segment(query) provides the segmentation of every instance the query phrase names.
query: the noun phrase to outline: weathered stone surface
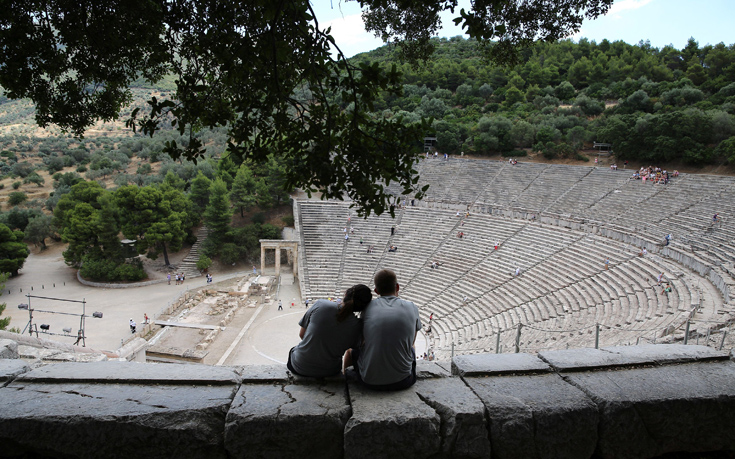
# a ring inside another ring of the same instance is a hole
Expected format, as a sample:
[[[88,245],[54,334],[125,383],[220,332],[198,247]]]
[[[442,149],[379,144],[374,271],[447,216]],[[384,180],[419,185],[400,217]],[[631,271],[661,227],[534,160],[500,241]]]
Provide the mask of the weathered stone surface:
[[[418,360],[416,370],[418,379],[437,378],[441,378],[450,376],[451,374],[447,369],[441,366],[434,361]]]
[[[605,350],[601,350],[590,348],[584,348],[582,349],[556,350],[539,352],[539,357],[550,364],[555,369],[562,372],[569,371],[580,371],[590,369],[597,369],[621,366],[630,366],[656,363],[646,355],[631,353],[621,353]]]
[[[489,419],[490,436],[493,458],[545,458],[549,457],[570,458],[589,458],[596,448],[598,419],[597,406],[580,390],[567,383],[558,374],[537,374],[535,375],[483,377],[464,377],[465,381],[481,399],[486,407]]]
[[[208,351],[199,349],[169,347],[158,345],[153,345],[148,348],[146,352],[152,356],[165,357],[172,358],[184,361],[188,360],[192,362],[202,362],[204,358],[208,355]]]
[[[600,436],[597,452],[603,458],[650,457],[677,451],[702,451],[735,449],[735,436],[731,427],[735,424],[735,362],[723,361],[609,371],[574,373],[566,375],[569,380],[587,393],[599,405],[600,417]]]
[[[454,358],[452,362],[452,373],[456,375],[465,376],[490,375],[495,375],[513,373],[536,373],[551,372],[551,367],[536,356],[531,354],[520,354],[480,354],[459,356]]]
[[[658,345],[648,344],[650,345],[628,346],[622,346],[606,347],[601,350],[618,354],[625,357],[645,359],[652,363],[664,364],[669,363],[681,363],[705,360],[724,360],[728,358],[728,351],[718,351],[712,348],[706,346],[675,344],[662,344]]]
[[[308,377],[294,374],[289,371],[287,373],[293,383],[300,384],[316,384],[318,385],[326,383],[338,383],[345,387],[345,377],[341,374],[337,374],[332,376],[320,378]]]
[[[18,346],[16,341],[11,340],[7,339],[0,339],[0,359],[19,359]]]
[[[277,457],[322,458],[341,457],[343,448],[343,431],[351,410],[346,398],[344,383],[329,382],[320,385],[314,384],[301,385],[285,384],[242,384],[227,415],[225,430],[225,444],[230,457],[266,458]]]
[[[74,363],[53,364],[38,368],[19,377],[24,381],[33,382],[52,382],[56,383],[67,382],[112,382],[118,384],[132,383],[137,384],[206,384],[213,385],[222,384],[227,385],[240,383],[240,379],[234,368],[197,365],[158,365],[132,362],[106,361],[104,362]]]
[[[60,352],[52,355],[47,356],[44,360],[48,362],[76,362],[76,356],[74,353],[64,352]]]
[[[55,350],[78,353],[98,353],[101,352],[87,347],[77,346],[67,343],[63,343],[43,338],[44,337],[35,337],[27,335],[22,335],[1,330],[0,331],[0,339],[9,339],[17,342],[19,347],[24,346],[29,347],[34,349],[39,348],[45,348],[49,350]]]
[[[523,355],[503,355],[513,363],[493,355],[481,361],[460,359],[457,371],[464,366],[476,372],[477,376],[445,377],[448,362],[418,362],[419,381],[409,390],[390,393],[371,391],[351,380],[298,378],[288,374],[284,365],[238,368],[251,383],[243,385],[235,367],[135,364],[123,362],[60,363],[29,371],[27,363],[15,358],[0,361],[0,456],[89,457],[305,457],[415,457],[572,458],[593,456],[604,458],[652,457],[672,452],[735,450],[735,362],[705,349],[659,346],[636,353],[634,347],[608,350],[544,353],[549,361],[566,369],[561,375]],[[660,365],[675,358],[688,363]]]
[[[484,458],[490,456],[490,445],[484,406],[460,378],[446,378],[439,378],[420,380],[415,384],[415,389],[420,398],[435,410],[441,419],[441,449],[443,457],[462,458]]]
[[[452,374],[452,362],[448,360],[442,361],[435,361],[437,360],[431,362],[433,363],[441,368],[447,372],[447,374]]]
[[[93,384],[78,382],[56,384],[22,381],[16,380],[0,389],[0,442],[9,454],[24,453],[87,458],[170,457],[225,457],[223,431],[226,413],[236,390],[236,385],[197,386],[171,385]]]
[[[3,385],[19,375],[27,372],[31,370],[30,366],[24,361],[17,359],[0,359],[0,385]]]
[[[262,383],[269,382],[288,382],[290,379],[290,371],[289,373],[285,364],[277,364],[275,365],[250,365],[234,367],[239,370],[242,377],[242,382],[245,383],[258,382]]]
[[[539,357],[548,363],[558,371],[578,371],[586,369],[595,369],[624,366],[677,363],[706,360],[724,360],[728,358],[728,352],[715,350],[706,346],[695,346],[672,344],[664,344],[660,345],[620,346],[603,348],[599,350],[590,348],[579,349],[544,351],[539,353]]]
[[[58,349],[52,348],[40,348],[32,346],[24,345],[18,345],[18,351],[20,358],[31,360],[44,360],[61,353],[62,351]]]
[[[350,382],[348,386],[352,409],[352,416],[348,421],[344,431],[344,459],[393,457],[405,459],[428,457],[441,452],[440,417],[434,410],[421,400],[413,388],[394,392],[378,392],[365,388],[359,384]]]
[[[95,362],[101,362],[111,360],[105,354],[99,353],[94,354],[90,354],[74,353],[75,361],[84,363]]]

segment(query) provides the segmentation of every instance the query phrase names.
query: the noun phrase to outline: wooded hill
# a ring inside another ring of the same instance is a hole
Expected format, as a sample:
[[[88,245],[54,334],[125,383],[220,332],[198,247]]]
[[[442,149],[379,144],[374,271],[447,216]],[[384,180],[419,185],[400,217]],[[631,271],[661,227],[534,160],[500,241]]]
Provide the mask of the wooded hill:
[[[396,65],[404,74],[405,82],[403,96],[386,94],[374,108],[390,116],[400,116],[410,122],[425,116],[433,116],[439,152],[446,153],[523,155],[523,147],[543,152],[547,158],[579,156],[577,151],[594,141],[611,143],[619,159],[633,159],[657,163],[680,160],[692,165],[735,160],[735,45],[716,44],[701,47],[692,37],[682,51],[670,46],[659,49],[644,41],[634,46],[621,41],[598,43],[581,38],[578,43],[568,40],[552,43],[541,43],[523,52],[519,64],[510,69],[486,64],[477,41],[457,37],[449,39],[435,39],[436,52],[429,61],[417,68],[399,62],[393,49],[387,46],[353,57],[356,62],[378,62],[382,65]]]

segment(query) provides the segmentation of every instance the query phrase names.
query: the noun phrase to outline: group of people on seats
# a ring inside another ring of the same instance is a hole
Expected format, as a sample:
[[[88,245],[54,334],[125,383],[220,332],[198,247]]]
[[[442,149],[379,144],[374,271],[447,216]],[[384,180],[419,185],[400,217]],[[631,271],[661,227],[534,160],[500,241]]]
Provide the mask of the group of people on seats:
[[[671,174],[669,172],[658,167],[648,166],[650,167],[642,167],[636,172],[635,172],[631,178],[638,180],[642,180],[644,183],[648,180],[655,184],[668,184],[671,176],[678,177],[679,173],[678,170],[674,170]]]
[[[388,391],[408,388],[416,382],[416,355],[414,346],[417,333],[422,327],[417,307],[411,302],[398,298],[399,286],[395,273],[387,268],[378,272],[374,278],[374,291],[379,297],[373,298],[370,288],[362,284],[355,285],[346,290],[342,301],[338,303],[320,299],[307,311],[299,322],[301,342],[290,350],[287,365],[288,369],[296,375],[321,378],[346,373],[351,366],[359,382],[371,389]]]

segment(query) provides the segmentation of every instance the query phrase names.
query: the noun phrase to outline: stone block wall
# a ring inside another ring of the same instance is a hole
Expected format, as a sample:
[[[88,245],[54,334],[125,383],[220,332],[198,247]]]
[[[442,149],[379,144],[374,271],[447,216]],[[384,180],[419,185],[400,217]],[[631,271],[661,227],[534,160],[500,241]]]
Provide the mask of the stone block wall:
[[[330,458],[548,458],[646,458],[674,452],[735,451],[735,363],[732,355],[701,346],[657,345],[550,351],[538,354],[481,354],[456,357],[452,362],[418,362],[420,380],[411,389],[389,393],[369,391],[351,378],[314,379],[294,377],[282,365],[233,367],[109,362],[54,364],[32,370],[14,355],[10,342],[0,363],[0,457],[85,457]]]

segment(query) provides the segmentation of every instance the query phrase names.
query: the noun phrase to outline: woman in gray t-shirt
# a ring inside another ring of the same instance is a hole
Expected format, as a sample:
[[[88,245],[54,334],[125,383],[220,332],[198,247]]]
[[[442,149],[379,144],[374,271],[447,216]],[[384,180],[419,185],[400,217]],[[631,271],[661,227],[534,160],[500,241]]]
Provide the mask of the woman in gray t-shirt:
[[[361,323],[354,313],[363,311],[372,299],[372,293],[367,285],[359,284],[347,289],[343,301],[338,304],[327,300],[318,300],[305,314],[299,323],[301,327],[300,334],[302,341],[290,351],[287,366],[290,371],[297,375],[315,377],[323,377],[335,375],[341,372],[343,355],[346,350],[357,345],[361,332]]]

